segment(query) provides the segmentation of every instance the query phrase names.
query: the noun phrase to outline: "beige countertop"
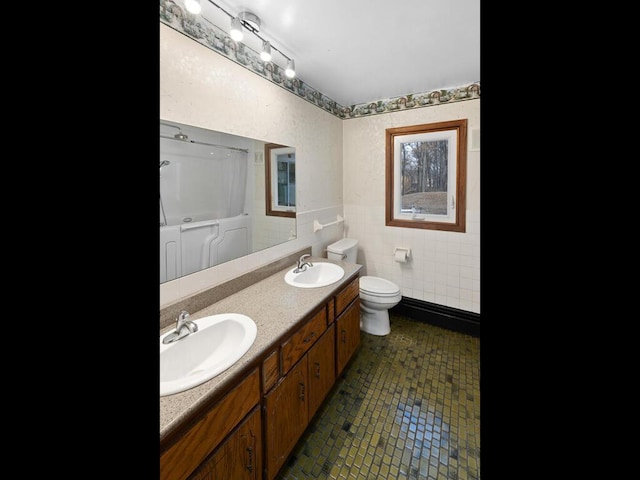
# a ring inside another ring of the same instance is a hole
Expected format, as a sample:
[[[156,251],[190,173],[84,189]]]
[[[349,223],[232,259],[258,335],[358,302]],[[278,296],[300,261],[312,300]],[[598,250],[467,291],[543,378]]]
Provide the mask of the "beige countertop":
[[[245,368],[272,351],[274,342],[338,291],[361,269],[362,265],[340,261],[334,261],[319,257],[311,257],[311,262],[329,262],[342,266],[345,272],[344,276],[340,281],[324,287],[312,288],[300,288],[288,285],[284,280],[285,273],[296,265],[292,265],[197,312],[191,312],[190,319],[195,320],[206,316],[223,313],[237,313],[247,315],[258,325],[256,338],[250,349],[232,367],[210,380],[191,389],[171,395],[160,397],[160,436],[161,440],[188,418],[190,413],[196,410],[219,391],[224,390],[236,383],[240,374],[245,374]],[[174,329],[174,324],[161,330],[160,335]]]

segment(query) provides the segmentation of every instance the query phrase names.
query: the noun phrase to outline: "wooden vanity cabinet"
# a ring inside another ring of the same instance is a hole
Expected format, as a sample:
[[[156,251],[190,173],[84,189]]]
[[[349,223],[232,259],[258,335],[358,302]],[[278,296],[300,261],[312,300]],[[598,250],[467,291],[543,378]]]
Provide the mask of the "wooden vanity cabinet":
[[[267,392],[274,386],[280,377],[279,354],[279,348],[276,348],[262,361],[262,392]]]
[[[358,297],[336,320],[337,329],[336,332],[336,376],[339,376],[353,355],[360,342],[360,303]]]
[[[228,436],[260,402],[260,380],[258,369],[255,369],[210,409],[188,432],[161,454],[160,459],[160,480],[186,480],[218,446],[228,439],[232,442],[239,442],[238,437],[234,440]],[[224,467],[235,471],[245,469],[247,460],[242,454],[221,454],[225,459]],[[253,432],[260,438],[261,429],[251,428]],[[254,455],[253,462],[261,462],[261,452],[257,461]],[[196,478],[219,478],[206,476]],[[229,464],[237,461],[237,465]],[[261,451],[261,446],[255,446]],[[223,478],[237,478],[231,476]]]
[[[265,472],[269,480],[274,478],[307,426],[308,412],[307,390],[308,386],[308,359],[306,355],[289,372],[264,398],[265,452]]]
[[[286,340],[282,344],[280,348],[281,360],[281,371],[282,377],[272,390],[265,392],[263,409],[264,413],[265,447],[265,474],[268,479],[273,479],[306,428],[308,423],[309,415],[309,398],[311,387],[309,381],[309,352],[323,335],[327,328],[326,306],[318,311]],[[314,357],[314,362],[320,360],[316,353]]]
[[[346,307],[350,305],[352,301],[359,297],[359,276],[357,276],[339,292],[336,294],[334,303],[335,313],[336,317],[340,316]]]
[[[189,476],[189,480],[260,480],[262,476],[262,438],[260,409],[258,405],[242,422],[232,434],[210,456],[193,474]]]
[[[360,342],[360,325],[359,278],[357,274],[349,284],[330,298],[305,322],[281,343],[271,345],[269,352],[261,359],[260,366],[245,377],[194,424],[187,433],[166,449],[161,443],[160,480],[273,480],[334,385],[336,379],[353,355]]]
[[[324,307],[285,341],[280,347],[282,376],[272,389],[265,392],[263,409],[264,447],[265,480],[273,480],[283,465],[315,414],[335,383],[336,377],[344,368],[352,356],[360,342],[360,326],[359,279],[357,275],[349,284],[328,300]],[[264,372],[273,371],[266,361],[263,365]],[[265,379],[274,376],[263,373]],[[272,383],[263,381],[263,385]]]
[[[308,382],[309,386],[308,399],[308,421],[311,421],[316,412],[331,389],[335,382],[335,366],[336,362],[335,345],[335,324],[331,324],[324,334],[308,352]]]
[[[292,367],[309,349],[320,337],[327,328],[327,321],[326,308],[322,308],[307,322],[301,327],[287,340],[281,345],[282,368],[282,374],[285,375]]]
[[[265,426],[266,478],[272,480],[280,469],[304,432],[308,424],[335,382],[335,326],[331,325],[309,350],[287,374],[278,385],[265,395],[264,400]]]
[[[337,294],[335,298],[336,334],[336,378],[340,375],[360,344],[360,310],[359,287],[359,277],[356,277],[353,281]]]

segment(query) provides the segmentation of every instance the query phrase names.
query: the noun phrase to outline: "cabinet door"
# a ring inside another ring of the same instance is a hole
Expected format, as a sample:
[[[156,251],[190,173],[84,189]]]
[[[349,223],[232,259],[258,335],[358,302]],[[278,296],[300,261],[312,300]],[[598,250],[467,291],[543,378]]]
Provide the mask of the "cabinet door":
[[[284,463],[289,454],[304,431],[308,423],[308,384],[307,380],[308,364],[308,358],[306,354],[289,372],[278,385],[271,390],[265,397],[265,432],[266,452],[265,457],[267,480],[272,480]]]
[[[258,369],[255,369],[249,376],[227,394],[214,406],[180,439],[162,453],[160,457],[160,480],[184,480],[213,452],[260,401],[260,379]],[[161,450],[164,448],[161,441]]]
[[[329,328],[317,342],[308,352],[309,408],[308,415],[310,420],[314,415],[335,382],[335,324],[331,324]]]
[[[336,355],[337,359],[336,368],[336,377],[340,374],[352,356],[360,342],[360,301],[357,297],[354,302],[350,305],[336,321],[337,328],[336,335]]]
[[[259,480],[261,477],[262,461],[261,423],[260,410],[257,406],[247,417],[234,433],[229,436],[225,441],[189,478],[189,480]]]

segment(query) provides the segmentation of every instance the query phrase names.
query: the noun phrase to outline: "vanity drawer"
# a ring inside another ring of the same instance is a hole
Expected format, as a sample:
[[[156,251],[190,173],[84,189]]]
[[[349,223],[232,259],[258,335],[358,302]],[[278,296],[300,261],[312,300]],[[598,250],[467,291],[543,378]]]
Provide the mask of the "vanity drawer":
[[[278,359],[279,359],[278,353],[278,349],[276,349],[263,361],[262,366],[262,377],[263,393],[267,393],[275,384],[280,376]]]
[[[344,310],[353,300],[359,296],[359,277],[356,277],[353,281],[337,294],[335,298],[335,317],[338,317]]]
[[[328,324],[331,324],[335,319],[335,302],[334,298],[332,298],[328,301],[327,306]]]
[[[314,315],[311,319],[283,344],[281,349],[282,359],[282,374],[285,375],[288,371],[306,352],[315,342],[327,328],[327,322],[326,309],[322,308],[318,313]]]

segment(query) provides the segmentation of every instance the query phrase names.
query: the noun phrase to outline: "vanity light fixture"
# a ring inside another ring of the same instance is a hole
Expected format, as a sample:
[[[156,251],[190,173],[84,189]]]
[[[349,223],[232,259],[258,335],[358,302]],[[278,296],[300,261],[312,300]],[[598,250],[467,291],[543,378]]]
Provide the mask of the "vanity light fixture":
[[[261,59],[265,62],[269,62],[272,58],[270,42],[265,40],[263,43],[262,47],[262,51],[260,54]]]
[[[287,68],[286,66],[285,74],[288,78],[292,78],[295,77],[295,64],[293,59],[288,59]]]
[[[256,15],[250,12],[244,11],[233,18],[232,16],[230,34],[231,38],[236,41],[240,41],[244,38],[243,30],[243,26],[256,35],[260,28],[261,21]]]
[[[243,38],[243,33],[241,21],[239,17],[232,17],[231,22],[230,37],[236,41],[241,41]]]
[[[185,0],[185,8],[191,13],[195,14],[199,14],[201,11],[201,7],[200,0]]]
[[[245,11],[241,12],[235,17],[211,0],[207,0],[213,5],[223,11],[231,20],[231,26],[229,34],[234,41],[239,42],[244,38],[244,29],[249,31],[262,41],[262,49],[260,55],[261,60],[266,63],[272,61],[272,57],[271,50],[273,49],[282,55],[287,61],[287,67],[284,74],[289,78],[294,78],[296,74],[295,71],[295,62],[281,51],[259,35],[261,23],[260,18],[251,12]],[[193,0],[184,0],[188,3]]]

